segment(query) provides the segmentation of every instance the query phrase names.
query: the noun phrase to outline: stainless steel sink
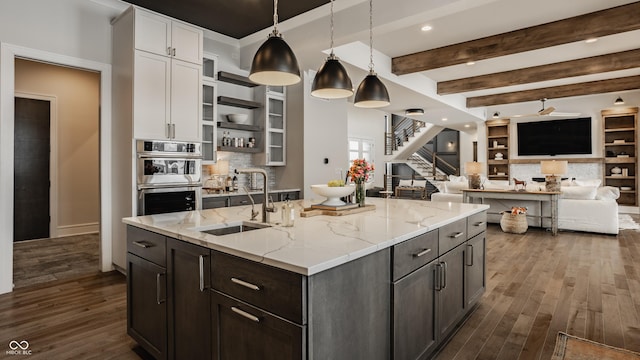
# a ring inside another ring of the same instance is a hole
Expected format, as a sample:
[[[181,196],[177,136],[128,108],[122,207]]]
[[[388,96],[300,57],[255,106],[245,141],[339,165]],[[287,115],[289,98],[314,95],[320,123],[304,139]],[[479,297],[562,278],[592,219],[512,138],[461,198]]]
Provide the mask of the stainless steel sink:
[[[237,221],[208,227],[196,228],[194,230],[217,236],[221,236],[226,235],[249,231],[262,229],[271,227],[270,225],[266,224],[243,221]]]

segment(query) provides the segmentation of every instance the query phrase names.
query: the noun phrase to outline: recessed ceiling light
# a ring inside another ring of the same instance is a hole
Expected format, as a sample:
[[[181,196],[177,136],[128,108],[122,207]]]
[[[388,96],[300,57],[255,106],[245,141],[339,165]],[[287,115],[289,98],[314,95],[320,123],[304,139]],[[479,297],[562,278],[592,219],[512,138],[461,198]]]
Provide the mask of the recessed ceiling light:
[[[586,39],[585,42],[586,43],[593,43],[598,41],[598,38],[588,38],[590,39]]]
[[[465,128],[469,128],[471,126],[469,124],[465,124],[464,126]]]
[[[449,120],[447,119],[449,118],[444,117],[440,120],[445,121]]]
[[[473,61],[469,61],[465,63],[467,64],[465,65],[470,66],[475,65],[475,62]]]
[[[426,32],[432,30],[432,26],[428,25],[425,25],[421,27],[421,31]]]

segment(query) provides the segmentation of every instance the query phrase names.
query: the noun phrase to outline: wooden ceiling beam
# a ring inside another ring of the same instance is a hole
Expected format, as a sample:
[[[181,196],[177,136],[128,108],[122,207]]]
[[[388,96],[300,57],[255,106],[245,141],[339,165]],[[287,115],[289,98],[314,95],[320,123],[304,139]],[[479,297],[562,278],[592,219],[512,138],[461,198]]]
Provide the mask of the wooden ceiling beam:
[[[573,77],[640,67],[640,49],[626,51],[544,65],[478,76],[438,82],[437,87],[437,94],[442,95],[474,91],[501,87]]]
[[[401,75],[434,69],[453,65],[464,64],[470,61],[476,61],[528,51],[584,40],[594,37],[600,37],[640,29],[640,1],[629,4],[565,19],[460,43],[393,58],[392,63],[392,72],[397,75]]]
[[[538,100],[544,98],[554,99],[559,98],[597,94],[637,89],[640,87],[640,75],[637,76],[633,76],[579,83],[574,84],[551,87],[528,90],[467,98],[467,107],[471,108],[475,107],[488,106],[507,104]]]

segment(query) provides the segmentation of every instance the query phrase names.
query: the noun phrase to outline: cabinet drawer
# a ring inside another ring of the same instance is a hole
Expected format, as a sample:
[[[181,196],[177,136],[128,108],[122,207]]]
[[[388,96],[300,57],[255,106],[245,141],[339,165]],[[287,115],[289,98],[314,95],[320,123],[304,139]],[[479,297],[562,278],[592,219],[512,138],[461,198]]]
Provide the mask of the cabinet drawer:
[[[404,276],[435,259],[438,255],[438,229],[424,234],[395,245],[392,250],[393,256],[393,280],[395,281]]]
[[[166,266],[166,243],[165,236],[152,232],[132,226],[127,226],[127,251],[161,266]]]
[[[219,252],[212,251],[212,288],[299,324],[306,324],[306,310],[303,303],[306,296],[306,278],[302,275]]]
[[[251,201],[248,195],[237,195],[233,196],[230,196],[230,206],[250,205]],[[255,203],[256,204],[260,204],[263,202],[264,196],[263,194],[256,194],[254,195],[252,194],[253,199]]]
[[[203,197],[202,201],[202,205],[203,209],[207,209],[218,208],[227,207],[229,197]]]
[[[462,243],[467,240],[467,218],[464,218],[443,226],[439,230],[439,238],[438,249],[440,255],[444,254]]]
[[[487,214],[485,210],[483,212],[472,215],[468,217],[467,226],[467,234],[468,232],[467,238],[471,238],[477,235],[486,230],[487,224]]]

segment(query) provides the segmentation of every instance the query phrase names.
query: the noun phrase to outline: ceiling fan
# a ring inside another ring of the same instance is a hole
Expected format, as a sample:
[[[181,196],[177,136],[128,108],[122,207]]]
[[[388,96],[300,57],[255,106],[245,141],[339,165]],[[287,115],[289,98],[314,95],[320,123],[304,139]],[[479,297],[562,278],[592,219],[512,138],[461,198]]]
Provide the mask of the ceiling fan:
[[[581,115],[579,112],[560,112],[556,111],[555,107],[551,106],[545,109],[545,101],[547,101],[547,98],[543,98],[539,100],[542,102],[542,107],[537,113],[529,114],[520,114],[511,116],[511,118],[527,117],[546,116],[569,117],[573,117]]]

